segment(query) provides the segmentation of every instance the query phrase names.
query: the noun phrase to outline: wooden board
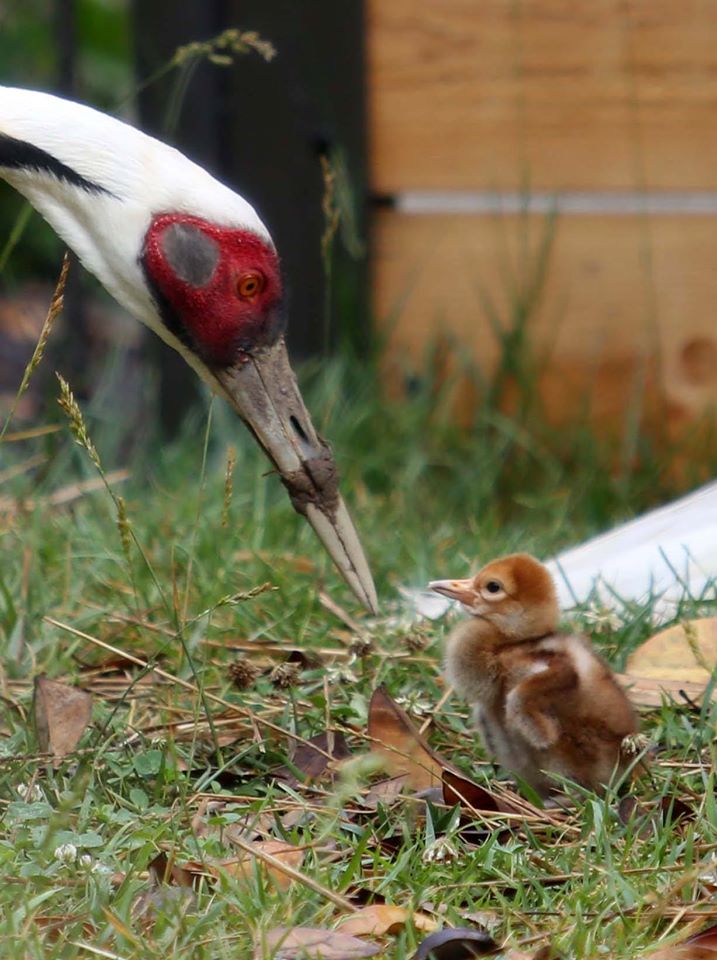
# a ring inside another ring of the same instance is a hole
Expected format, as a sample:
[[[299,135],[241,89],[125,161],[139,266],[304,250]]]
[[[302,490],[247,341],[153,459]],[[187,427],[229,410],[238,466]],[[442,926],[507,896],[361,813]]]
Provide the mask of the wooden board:
[[[367,0],[367,39],[372,185],[375,192],[387,194],[413,189],[519,189],[529,182],[533,189],[716,188],[717,174],[717,2],[705,0],[499,0]]]
[[[563,217],[552,223],[543,217],[407,215],[384,209],[377,215],[374,232],[374,287],[377,327],[386,339],[385,368],[388,387],[400,391],[415,372],[425,372],[431,346],[469,358],[482,376],[495,371],[500,352],[496,323],[507,329],[515,322],[517,304],[526,307],[526,338],[550,414],[559,421],[575,414],[589,397],[593,416],[619,425],[646,382],[649,395],[659,392],[664,401],[659,413],[678,429],[717,402],[717,217]],[[537,265],[542,252],[546,261],[543,283]]]

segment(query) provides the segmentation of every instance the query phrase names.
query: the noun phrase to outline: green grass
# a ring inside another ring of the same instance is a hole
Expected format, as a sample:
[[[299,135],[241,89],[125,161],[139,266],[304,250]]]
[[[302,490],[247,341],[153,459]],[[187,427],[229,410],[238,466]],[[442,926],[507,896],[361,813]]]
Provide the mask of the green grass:
[[[0,955],[21,957],[154,956],[249,957],[258,931],[294,924],[333,926],[340,912],[325,896],[299,882],[280,892],[257,869],[244,881],[201,882],[192,896],[158,896],[149,917],[139,915],[138,898],[148,890],[147,868],[160,849],[173,850],[178,862],[237,856],[222,830],[244,826],[246,837],[274,837],[307,847],[301,870],[323,887],[346,896],[362,891],[411,908],[429,902],[445,924],[466,925],[468,915],[483,914],[498,940],[550,942],[566,956],[634,957],[664,934],[674,918],[681,928],[695,915],[682,907],[711,898],[717,827],[712,778],[714,713],[666,706],[644,716],[644,730],[664,747],[651,776],[637,790],[643,799],[690,796],[696,819],[677,826],[622,824],[613,798],[587,798],[567,825],[492,832],[481,845],[466,846],[457,834],[456,813],[406,798],[372,811],[360,806],[371,773],[358,761],[332,781],[288,787],[270,774],[287,761],[291,740],[260,725],[263,718],[305,739],[331,726],[345,732],[355,755],[368,749],[364,735],[369,696],[378,683],[420,708],[441,698],[440,659],[446,624],[429,624],[419,636],[408,626],[396,587],[464,573],[477,563],[517,548],[543,555],[676,493],[666,456],[641,439],[634,464],[614,478],[615,449],[582,426],[558,433],[533,416],[519,425],[486,408],[463,433],[426,384],[407,403],[383,404],[371,366],[336,361],[303,372],[310,405],[322,432],[331,438],[343,475],[342,485],[374,569],[384,617],[366,626],[372,644],[352,648],[351,632],[319,603],[320,588],[359,619],[361,614],[246,434],[228,411],[215,402],[209,432],[199,417],[176,444],[139,449],[130,465],[131,479],[120,487],[131,529],[117,530],[117,503],[102,489],[55,508],[46,499],[59,488],[97,475],[85,452],[72,441],[60,410],[47,410],[62,431],[2,446],[0,494],[33,499],[34,505],[0,517],[0,635],[2,715],[0,728]],[[32,678],[42,672],[80,684],[94,693],[93,720],[77,752],[54,769],[38,752],[31,701]],[[461,703],[454,698],[438,711],[428,734],[432,744],[481,783],[492,776]],[[199,687],[199,696],[171,682],[159,683],[127,663],[112,668],[103,648],[48,623],[47,617],[102,640]],[[617,667],[651,629],[644,614],[595,639]],[[294,649],[321,660],[302,664],[291,688],[277,687],[269,674]],[[95,422],[91,406],[84,414],[99,455],[116,448],[116,426]],[[386,957],[410,957],[422,936],[411,929],[387,939]],[[234,686],[228,668],[241,659],[264,671],[245,691]],[[233,492],[224,529],[226,455],[230,443],[238,447]],[[457,857],[447,863],[430,859],[433,841],[447,831]],[[65,863],[54,852],[68,842],[90,860]],[[206,696],[221,697],[255,714],[254,725]],[[43,463],[9,480],[3,472],[34,457]],[[273,587],[249,599],[238,597],[267,582]],[[60,917],[54,933],[42,923]]]

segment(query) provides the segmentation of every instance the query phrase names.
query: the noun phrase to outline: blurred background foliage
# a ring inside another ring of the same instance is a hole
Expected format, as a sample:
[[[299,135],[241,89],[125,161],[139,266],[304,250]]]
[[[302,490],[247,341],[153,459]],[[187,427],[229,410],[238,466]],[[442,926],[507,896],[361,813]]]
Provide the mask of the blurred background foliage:
[[[118,104],[131,93],[134,81],[130,10],[125,0],[6,0],[0,7],[0,63],[2,67],[0,83],[76,93],[78,97],[111,112],[116,112]],[[58,238],[37,214],[33,214],[31,223],[8,259],[0,281],[6,285],[28,277],[53,278],[57,273],[62,246]],[[0,237],[3,243],[11,234],[24,204],[22,198],[3,182],[0,186]]]

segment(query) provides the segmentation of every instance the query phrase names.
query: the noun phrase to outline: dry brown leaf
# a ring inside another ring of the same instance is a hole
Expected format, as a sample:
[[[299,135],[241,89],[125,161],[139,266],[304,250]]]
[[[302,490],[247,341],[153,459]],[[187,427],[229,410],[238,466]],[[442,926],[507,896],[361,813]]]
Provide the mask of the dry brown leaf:
[[[420,911],[414,913],[400,906],[384,904],[373,904],[359,909],[356,913],[341,922],[338,928],[341,932],[355,936],[382,936],[386,934],[395,934],[401,932],[406,925],[410,923],[418,930],[430,933],[438,929],[438,923],[433,919]]]
[[[34,690],[34,715],[40,751],[52,753],[54,766],[58,766],[62,759],[75,749],[91,718],[92,695],[82,689],[51,680],[44,676],[39,676],[35,679]]]
[[[717,925],[713,925],[686,939],[684,942],[670,945],[644,955],[644,960],[714,960],[717,956]]]
[[[206,837],[215,834],[223,837],[223,832],[222,827],[215,825],[210,826],[207,820],[208,816],[212,814],[223,810],[227,803],[220,799],[211,799],[205,797],[200,800],[200,802],[190,822],[190,827],[195,837]]]
[[[201,864],[195,861],[188,861],[185,865],[180,865],[175,862],[173,855],[168,857],[166,853],[160,852],[150,863],[148,867],[151,882],[155,886],[166,884],[184,887],[192,887],[197,876],[202,875],[206,876],[207,872]]]
[[[458,775],[449,771],[445,771],[442,780],[444,803],[450,806],[459,806],[481,811],[494,812],[499,812],[500,808],[496,799],[485,789],[467,778]]]
[[[399,796],[407,781],[407,776],[403,774],[401,775],[384,779],[373,784],[368,790],[363,800],[364,805],[370,809],[376,809],[379,803],[389,806]]]
[[[679,704],[695,703],[699,704],[704,693],[706,683],[700,683],[643,676],[638,676],[631,673],[616,674],[618,680],[625,689],[628,697],[634,705],[645,707],[659,707],[665,699],[674,701]],[[717,701],[717,689],[712,692],[712,700]]]
[[[282,828],[285,832],[289,832],[297,826],[303,823],[307,823],[317,818],[316,814],[310,810],[300,806],[296,806],[291,808],[279,818]]]
[[[385,771],[392,776],[406,775],[408,787],[416,792],[440,786],[443,771],[448,765],[431,748],[415,727],[409,717],[381,686],[372,695],[369,707],[368,734],[372,741],[371,748],[382,756]]]
[[[220,876],[227,875],[238,881],[251,880],[254,876],[255,866],[280,889],[286,889],[293,880],[277,867],[247,853],[237,857],[221,860],[208,859],[204,861],[185,860],[180,863],[175,862],[171,854],[159,853],[148,867],[153,886],[167,885],[196,888],[201,880],[211,883],[215,882]],[[304,850],[284,841],[268,840],[255,842],[252,846],[257,850],[271,855],[292,868],[299,869],[304,859]]]
[[[276,824],[276,817],[274,812],[264,812],[260,814],[249,813],[242,815],[237,821],[221,826],[221,838],[223,845],[231,844],[242,848],[242,841],[249,841],[256,837],[258,839],[267,839],[272,837],[272,832]]]
[[[469,811],[495,812],[522,815],[529,813],[535,815],[540,815],[540,811],[516,795],[515,800],[511,800],[511,792],[503,788],[500,795],[492,793],[488,790],[454,771],[446,769],[443,773],[442,781],[444,802],[449,806],[460,805]]]
[[[471,911],[461,914],[461,919],[468,922],[489,932],[498,928],[501,924],[503,920],[503,915],[499,910],[489,909],[480,909],[482,910]]]
[[[703,690],[709,680],[712,671],[717,664],[717,617],[709,617],[682,622],[657,633],[640,646],[627,660],[627,672],[641,678],[648,677],[658,680],[676,681],[698,684]]]
[[[208,859],[204,861],[185,860],[180,863],[176,862],[173,857],[162,852],[155,857],[148,867],[153,888],[164,885],[196,888],[201,880],[212,883],[223,875],[228,875],[235,880],[244,881],[254,878],[255,865],[280,889],[286,889],[293,880],[278,868],[248,853],[224,860],[216,860]],[[271,855],[292,868],[299,869],[304,859],[304,850],[286,842],[274,840],[254,842],[253,847],[257,850]]]
[[[460,822],[461,826],[460,835],[463,841],[477,845],[484,843],[489,838],[497,833],[500,838],[512,829],[519,826],[528,818],[555,822],[556,812],[549,813],[536,807],[500,783],[496,783],[490,791],[452,770],[445,770],[443,774],[443,802],[450,806],[460,805],[461,809]],[[476,822],[483,819],[482,814],[490,815],[478,827]]]
[[[253,879],[256,865],[279,889],[287,889],[293,880],[279,869],[247,853],[241,857],[211,864],[210,869],[214,872],[222,872],[229,875],[235,879],[244,881]],[[253,848],[271,855],[297,870],[301,867],[304,857],[304,850],[284,841],[269,840],[254,843]]]
[[[332,769],[341,761],[346,759],[352,754],[342,732],[324,731],[305,742],[297,745],[292,758],[292,766],[302,774],[306,782],[313,782],[320,778],[331,764]],[[283,767],[275,774],[296,786],[299,782],[294,774],[293,770],[288,767]]]
[[[696,812],[692,804],[677,796],[663,796],[658,801],[646,802],[638,801],[633,795],[627,795],[621,799],[618,805],[618,815],[621,822],[626,825],[632,820],[639,836],[644,837],[650,837],[652,827],[659,829],[667,825],[672,826],[674,830],[696,818]]]
[[[364,941],[340,931],[303,927],[284,928],[280,927],[260,935],[254,951],[254,960],[304,960],[308,957],[326,960],[358,960],[376,955],[382,951],[381,947]]]
[[[429,935],[422,941],[414,955],[412,960],[468,960],[473,957],[491,954],[497,952],[498,944],[490,935],[483,931],[472,928],[445,928]]]
[[[193,889],[200,877],[207,875],[201,864],[191,861],[182,865],[176,864],[173,853],[168,856],[165,852],[160,852],[148,865],[150,883],[132,902],[131,915],[145,927],[152,927],[158,913],[185,911],[193,908],[196,903]],[[123,934],[124,923],[108,911],[104,911],[114,929]]]

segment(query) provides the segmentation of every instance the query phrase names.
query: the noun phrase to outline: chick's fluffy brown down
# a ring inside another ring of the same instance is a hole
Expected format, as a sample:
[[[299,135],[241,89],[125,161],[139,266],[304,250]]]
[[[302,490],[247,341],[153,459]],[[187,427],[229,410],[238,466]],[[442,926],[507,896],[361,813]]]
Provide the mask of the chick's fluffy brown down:
[[[553,582],[545,566],[526,554],[515,554],[489,563],[472,579],[433,582],[433,589],[460,601],[471,617],[454,629],[447,641],[446,670],[447,680],[474,708],[474,718],[488,752],[508,771],[523,780],[545,797],[560,788],[555,773],[598,792],[625,768],[627,761],[620,748],[623,738],[638,731],[637,715],[605,662],[597,654],[586,637],[558,632],[559,611]]]

